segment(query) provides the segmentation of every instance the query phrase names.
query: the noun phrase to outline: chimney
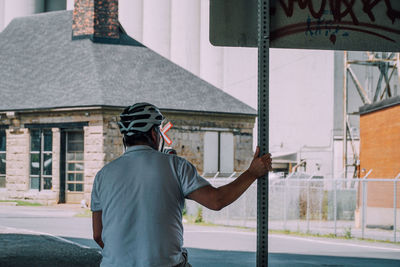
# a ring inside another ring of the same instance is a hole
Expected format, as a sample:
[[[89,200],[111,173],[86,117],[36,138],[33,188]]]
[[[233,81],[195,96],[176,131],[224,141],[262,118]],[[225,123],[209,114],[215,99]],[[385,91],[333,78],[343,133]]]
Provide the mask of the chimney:
[[[118,0],[75,0],[73,15],[72,35],[72,39],[80,39],[89,38],[93,40],[102,40],[107,39],[111,41],[119,39],[119,30],[120,25],[118,19]]]

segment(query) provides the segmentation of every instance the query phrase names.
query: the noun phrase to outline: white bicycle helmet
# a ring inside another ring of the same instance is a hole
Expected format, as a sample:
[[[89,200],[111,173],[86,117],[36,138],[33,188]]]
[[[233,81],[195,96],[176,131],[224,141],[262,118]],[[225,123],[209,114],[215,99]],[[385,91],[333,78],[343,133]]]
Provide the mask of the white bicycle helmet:
[[[151,104],[147,103],[137,103],[133,105],[126,108],[120,115],[120,120],[118,123],[120,131],[123,135],[130,136],[137,134],[142,134],[147,132],[155,125],[159,127],[164,119],[163,116],[157,107]]]

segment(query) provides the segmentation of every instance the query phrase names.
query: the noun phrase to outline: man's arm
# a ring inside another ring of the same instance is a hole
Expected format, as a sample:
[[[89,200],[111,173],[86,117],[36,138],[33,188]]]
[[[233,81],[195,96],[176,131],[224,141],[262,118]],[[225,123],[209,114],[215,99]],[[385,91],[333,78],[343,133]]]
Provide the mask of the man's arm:
[[[199,203],[208,208],[214,210],[220,210],[226,206],[230,205],[232,203],[241,196],[256,179],[265,175],[271,168],[271,154],[266,154],[258,158],[259,152],[259,147],[257,147],[254,157],[251,163],[249,168],[236,179],[232,182],[226,185],[216,188],[210,185],[200,188],[188,195],[188,198],[194,200]]]
[[[103,244],[101,233],[102,235],[102,211],[94,211],[92,214],[92,222],[93,234],[93,238],[96,242],[101,248],[104,248],[104,242]]]

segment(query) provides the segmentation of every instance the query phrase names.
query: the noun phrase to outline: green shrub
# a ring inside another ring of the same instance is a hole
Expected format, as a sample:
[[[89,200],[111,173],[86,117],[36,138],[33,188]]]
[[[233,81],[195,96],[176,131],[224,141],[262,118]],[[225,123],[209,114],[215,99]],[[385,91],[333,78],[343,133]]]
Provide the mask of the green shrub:
[[[346,239],[350,239],[352,238],[352,234],[351,229],[352,231],[351,227],[346,227],[344,230],[344,236]]]
[[[202,211],[202,207],[199,207],[197,211],[196,220],[195,218],[195,223],[202,223],[203,221]]]
[[[187,214],[186,201],[184,204],[184,207],[182,211],[182,215],[186,215]]]

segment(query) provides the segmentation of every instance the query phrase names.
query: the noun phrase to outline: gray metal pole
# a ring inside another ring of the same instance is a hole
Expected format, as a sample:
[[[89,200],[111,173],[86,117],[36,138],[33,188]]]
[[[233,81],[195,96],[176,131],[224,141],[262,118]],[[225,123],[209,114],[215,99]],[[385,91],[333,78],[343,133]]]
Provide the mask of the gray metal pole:
[[[287,180],[289,179],[285,178],[287,179],[284,179],[284,199],[283,204],[284,226],[284,230],[288,229],[287,228],[287,189],[288,185]]]
[[[400,176],[400,174],[398,174],[395,179],[394,184],[394,217],[394,223],[393,227],[394,233],[394,242],[397,242],[397,228],[396,230],[397,224],[397,182]]]
[[[310,188],[311,178],[306,180],[307,182],[307,197],[306,214],[307,229],[307,233],[309,233],[310,229],[310,217],[309,219],[310,215]]]
[[[269,19],[269,4],[270,0],[258,0],[258,146],[259,144],[261,154],[268,153],[269,149],[269,33],[270,26]],[[257,180],[257,267],[263,267],[268,266],[268,187],[268,173],[266,176]]]
[[[337,236],[337,193],[336,188],[337,184],[335,179],[334,181],[334,196],[333,194],[334,202],[334,235]]]
[[[343,166],[344,178],[347,178],[347,90],[347,74],[348,62],[347,64],[348,58],[347,51],[344,51],[344,62],[343,83]]]
[[[365,209],[366,201],[366,177],[365,177],[362,182],[362,239],[364,239],[365,229],[365,215],[366,207]]]

